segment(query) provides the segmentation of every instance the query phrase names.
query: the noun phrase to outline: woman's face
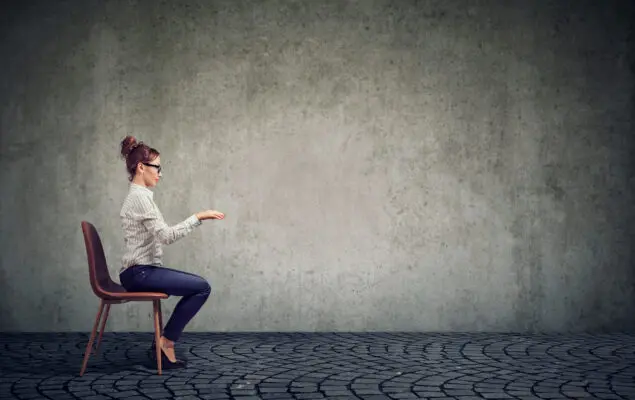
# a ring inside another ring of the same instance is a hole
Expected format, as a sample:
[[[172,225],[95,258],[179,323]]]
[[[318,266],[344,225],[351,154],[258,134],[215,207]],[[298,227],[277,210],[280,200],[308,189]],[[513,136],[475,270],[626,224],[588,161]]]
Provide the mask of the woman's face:
[[[143,164],[141,164],[141,170],[144,183],[147,187],[153,187],[157,185],[160,179],[161,175],[160,169],[161,163],[160,156],[158,156],[150,162]]]

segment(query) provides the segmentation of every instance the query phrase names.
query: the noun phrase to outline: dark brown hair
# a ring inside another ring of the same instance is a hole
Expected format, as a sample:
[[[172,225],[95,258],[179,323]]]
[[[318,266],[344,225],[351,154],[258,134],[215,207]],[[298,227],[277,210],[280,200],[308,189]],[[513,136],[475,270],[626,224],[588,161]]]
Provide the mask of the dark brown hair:
[[[126,161],[126,168],[129,175],[129,179],[131,182],[136,173],[136,169],[139,162],[152,162],[160,153],[155,149],[150,147],[142,142],[137,142],[136,138],[132,136],[126,136],[121,143],[121,155]]]

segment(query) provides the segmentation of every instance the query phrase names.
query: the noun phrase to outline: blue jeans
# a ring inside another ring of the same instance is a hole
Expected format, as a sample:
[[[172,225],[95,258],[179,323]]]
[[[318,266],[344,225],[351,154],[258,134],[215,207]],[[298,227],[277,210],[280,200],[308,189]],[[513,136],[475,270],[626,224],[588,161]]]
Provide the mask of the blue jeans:
[[[123,287],[129,291],[160,292],[173,296],[179,296],[183,297],[177,304],[171,317],[164,328],[163,336],[172,341],[177,341],[187,324],[195,315],[209,297],[211,290],[209,283],[202,277],[189,273],[160,266],[144,265],[135,265],[127,268],[120,273],[120,280]]]

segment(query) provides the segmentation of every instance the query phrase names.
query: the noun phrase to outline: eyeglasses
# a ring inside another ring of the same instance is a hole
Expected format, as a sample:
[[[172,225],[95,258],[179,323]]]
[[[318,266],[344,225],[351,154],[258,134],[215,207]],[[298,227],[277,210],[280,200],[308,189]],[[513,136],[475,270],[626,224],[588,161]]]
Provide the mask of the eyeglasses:
[[[162,168],[160,167],[162,166],[154,164],[143,162],[141,163],[144,164],[144,165],[153,167],[157,168],[157,172],[160,173]]]

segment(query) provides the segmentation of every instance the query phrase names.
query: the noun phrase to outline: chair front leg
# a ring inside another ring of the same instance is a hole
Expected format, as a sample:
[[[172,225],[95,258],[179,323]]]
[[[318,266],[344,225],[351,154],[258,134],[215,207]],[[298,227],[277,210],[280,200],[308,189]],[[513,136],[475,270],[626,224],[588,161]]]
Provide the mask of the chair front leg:
[[[155,347],[157,363],[157,367],[158,375],[162,375],[162,357],[160,345],[160,337],[161,337],[159,321],[160,309],[160,300],[153,300],[154,319],[155,339]]]
[[[162,336],[163,332],[163,325],[162,314],[161,301],[159,300],[157,300],[159,315],[159,320],[160,336]]]
[[[85,353],[82,366],[80,372],[80,376],[83,376],[87,366],[88,359],[92,352],[92,347],[95,337],[96,331],[100,321],[105,304],[105,302],[101,299],[100,305],[94,325],[92,331],[91,335],[87,344]]]

